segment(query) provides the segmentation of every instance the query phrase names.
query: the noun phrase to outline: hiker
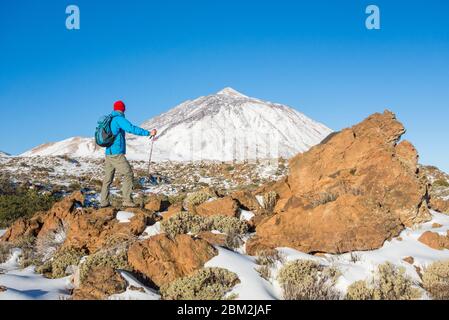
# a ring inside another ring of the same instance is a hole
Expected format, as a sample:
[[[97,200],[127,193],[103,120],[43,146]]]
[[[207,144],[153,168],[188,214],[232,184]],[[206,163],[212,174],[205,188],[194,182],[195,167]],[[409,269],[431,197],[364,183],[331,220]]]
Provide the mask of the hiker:
[[[105,174],[102,187],[101,196],[101,201],[100,206],[103,208],[111,206],[110,199],[110,187],[113,181],[116,172],[124,176],[122,184],[123,207],[136,207],[136,205],[133,201],[132,197],[133,183],[133,171],[126,157],[126,145],[125,132],[140,136],[147,136],[154,138],[158,132],[155,128],[151,132],[131,124],[125,117],[126,106],[121,100],[114,103],[114,110],[111,115],[113,117],[110,123],[110,129],[115,138],[111,146],[106,149],[105,164]]]

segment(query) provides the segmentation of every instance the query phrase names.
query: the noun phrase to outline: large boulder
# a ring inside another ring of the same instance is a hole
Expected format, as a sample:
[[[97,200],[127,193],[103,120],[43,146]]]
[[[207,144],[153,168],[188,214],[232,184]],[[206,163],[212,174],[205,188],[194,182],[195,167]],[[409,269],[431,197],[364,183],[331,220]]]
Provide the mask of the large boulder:
[[[195,239],[188,235],[179,235],[174,239],[170,239],[166,234],[162,234],[151,237],[147,240],[134,243],[128,250],[128,262],[135,270],[141,273],[157,286],[161,286],[178,278],[186,276],[203,267],[205,263],[217,254],[217,250],[206,241],[201,239]]]
[[[238,215],[239,211],[239,207],[237,202],[230,197],[221,198],[214,200],[205,202],[200,205],[196,207],[196,214],[206,217],[214,216],[218,215],[223,216],[229,216],[234,217]]]
[[[427,206],[427,185],[418,173],[418,153],[409,141],[398,142],[406,130],[393,113],[386,111],[382,114],[374,114],[356,126],[331,135],[320,144],[307,152],[296,156],[290,162],[290,174],[287,178],[272,185],[272,190],[276,191],[279,197],[275,210],[275,215],[258,225],[256,236],[248,242],[247,251],[254,255],[260,250],[278,247],[292,247],[308,253],[339,253],[360,250],[371,250],[381,247],[386,240],[398,235],[405,228],[431,219]]]
[[[103,300],[114,294],[117,294],[125,292],[128,284],[124,278],[116,271],[110,267],[94,267],[89,273],[81,285],[73,291],[72,298],[74,300]]]

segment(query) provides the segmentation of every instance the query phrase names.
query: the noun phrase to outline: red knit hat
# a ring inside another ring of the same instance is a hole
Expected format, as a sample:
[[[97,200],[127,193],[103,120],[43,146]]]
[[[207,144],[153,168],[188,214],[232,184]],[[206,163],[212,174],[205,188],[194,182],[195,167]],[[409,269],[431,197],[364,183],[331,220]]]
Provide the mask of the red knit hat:
[[[126,108],[125,104],[123,103],[125,102],[118,100],[120,101],[115,102],[114,105],[114,111],[118,111],[125,112]]]

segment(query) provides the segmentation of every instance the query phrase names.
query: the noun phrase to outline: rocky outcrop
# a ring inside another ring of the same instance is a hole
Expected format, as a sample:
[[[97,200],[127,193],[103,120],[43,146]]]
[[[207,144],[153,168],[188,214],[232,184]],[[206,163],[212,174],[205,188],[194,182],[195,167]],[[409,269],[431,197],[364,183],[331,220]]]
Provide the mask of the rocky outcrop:
[[[156,285],[160,286],[170,282],[178,278],[186,276],[203,267],[205,263],[217,254],[217,250],[206,241],[201,239],[195,239],[188,235],[179,235],[174,239],[170,239],[166,234],[162,234],[150,238],[144,241],[136,242],[128,249],[128,262],[134,269],[145,276]]]
[[[241,207],[246,210],[251,211],[256,215],[261,215],[265,213],[265,211],[257,200],[255,196],[250,191],[244,190],[240,190],[242,191],[236,191],[230,194],[230,197],[238,202],[240,207]]]
[[[92,253],[103,247],[107,246],[111,243],[116,243],[134,238],[143,233],[147,225],[155,217],[143,210],[134,208],[127,210],[135,213],[128,223],[120,223],[116,218],[117,210],[110,208],[96,210],[92,208],[83,208],[84,196],[78,192],[57,203],[47,212],[38,214],[28,220],[21,219],[14,223],[12,227],[6,232],[2,239],[11,242],[28,235],[36,237],[38,243],[44,243],[56,234],[60,234],[65,237],[63,243],[63,247],[87,250],[88,253]]]
[[[252,254],[264,249],[279,247],[291,247],[307,253],[338,253],[359,250],[370,250],[380,248],[386,240],[396,236],[406,227],[430,220],[430,215],[427,208],[427,186],[418,173],[418,154],[412,144],[406,141],[398,143],[405,130],[393,113],[386,111],[382,114],[374,114],[356,126],[331,135],[320,144],[307,152],[296,156],[290,162],[290,176],[270,187],[279,195],[274,216],[261,222],[257,227],[256,236],[247,243],[247,251]]]
[[[424,232],[418,240],[422,243],[434,249],[439,250],[449,249],[449,231],[447,232],[447,236],[443,236],[437,233],[429,231],[425,232],[425,234]]]
[[[196,214],[206,217],[215,216],[213,215],[227,216],[236,217],[239,212],[239,207],[237,202],[230,197],[221,198],[214,200],[205,202],[200,205],[196,207]]]
[[[110,267],[94,267],[89,273],[86,279],[82,282],[81,286],[73,291],[72,298],[74,300],[103,300],[114,294],[117,294],[125,292],[128,284],[124,278],[116,271]]]

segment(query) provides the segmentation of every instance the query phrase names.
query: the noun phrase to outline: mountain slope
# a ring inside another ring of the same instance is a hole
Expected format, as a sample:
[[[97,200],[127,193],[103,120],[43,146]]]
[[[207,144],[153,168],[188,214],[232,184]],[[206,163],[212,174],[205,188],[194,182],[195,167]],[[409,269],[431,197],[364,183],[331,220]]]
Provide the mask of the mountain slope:
[[[0,152],[0,157],[7,157],[11,155],[5,152],[1,151]]]
[[[329,128],[284,105],[264,101],[246,96],[230,88],[226,88],[218,93],[182,103],[166,113],[144,122],[141,126],[147,129],[158,128],[159,136],[155,144],[153,157],[156,161],[167,160],[183,161],[202,160],[216,160],[225,161],[263,158],[290,157],[300,152],[304,152],[320,142],[331,132]],[[93,140],[85,138],[72,138],[61,142],[43,145],[26,152],[23,156],[48,155],[95,156],[101,156],[103,151],[95,147]],[[147,138],[128,135],[128,156],[132,159],[148,159],[150,143]]]

